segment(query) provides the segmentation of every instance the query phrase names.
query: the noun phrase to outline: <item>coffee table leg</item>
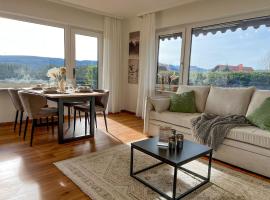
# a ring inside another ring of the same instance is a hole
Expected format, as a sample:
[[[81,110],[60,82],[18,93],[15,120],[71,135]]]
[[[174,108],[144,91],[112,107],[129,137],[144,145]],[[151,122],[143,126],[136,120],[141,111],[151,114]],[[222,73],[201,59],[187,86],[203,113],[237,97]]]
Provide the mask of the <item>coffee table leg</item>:
[[[132,146],[131,145],[131,150],[130,163],[130,176],[133,176],[133,152],[134,150]]]
[[[209,181],[210,181],[211,171],[212,157],[212,150],[209,155],[209,159],[208,170],[208,178],[207,176],[208,180]]]
[[[177,170],[178,172],[177,167],[176,165],[174,168],[174,173],[173,188],[173,194],[172,199],[175,199],[176,197],[176,192],[177,178]]]

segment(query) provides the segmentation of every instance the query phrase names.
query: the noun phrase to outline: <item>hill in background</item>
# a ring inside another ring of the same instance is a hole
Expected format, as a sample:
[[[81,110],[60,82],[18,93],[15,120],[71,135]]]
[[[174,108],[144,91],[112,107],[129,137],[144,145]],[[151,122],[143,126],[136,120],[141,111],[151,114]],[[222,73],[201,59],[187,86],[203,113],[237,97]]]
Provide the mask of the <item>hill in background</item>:
[[[38,68],[42,68],[49,65],[58,66],[63,66],[64,64],[64,59],[60,58],[41,57],[35,56],[14,56],[10,55],[12,56],[0,56],[0,62],[1,64],[5,63],[8,64],[12,64],[23,65],[28,67],[37,69]],[[81,61],[76,61],[76,66],[82,66],[97,65],[97,61],[87,60],[83,60]]]
[[[179,66],[175,65],[174,65],[159,63],[159,70],[164,71],[170,71],[179,72]],[[195,72],[207,72],[208,70],[202,67],[194,66],[190,66],[190,71]]]

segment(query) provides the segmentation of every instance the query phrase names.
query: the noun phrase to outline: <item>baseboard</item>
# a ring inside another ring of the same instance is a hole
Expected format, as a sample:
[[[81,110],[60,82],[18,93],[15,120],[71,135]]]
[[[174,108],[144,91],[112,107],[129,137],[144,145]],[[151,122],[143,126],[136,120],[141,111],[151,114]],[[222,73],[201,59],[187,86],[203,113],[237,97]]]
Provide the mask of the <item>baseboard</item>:
[[[1,122],[0,125],[0,127],[9,126],[10,126],[14,124],[14,122]]]
[[[137,113],[130,111],[126,110],[122,110],[119,112],[123,112],[135,115]]]

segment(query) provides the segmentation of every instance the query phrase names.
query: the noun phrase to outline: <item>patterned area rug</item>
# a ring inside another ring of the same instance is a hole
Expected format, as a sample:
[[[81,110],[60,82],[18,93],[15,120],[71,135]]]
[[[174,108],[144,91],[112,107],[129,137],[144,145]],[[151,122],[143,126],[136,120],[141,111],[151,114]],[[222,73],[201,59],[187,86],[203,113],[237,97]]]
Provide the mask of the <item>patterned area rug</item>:
[[[99,152],[87,154],[82,156],[58,162],[54,164],[81,189],[85,193],[93,200],[158,200],[163,198],[159,195],[133,178],[129,176],[130,156],[130,147],[127,145],[121,145]],[[214,163],[212,167],[211,182],[198,189],[183,199],[214,200],[253,200],[257,199],[264,200],[270,199],[270,183],[257,179],[233,170],[224,167]],[[138,175],[143,179],[157,187],[169,195],[172,194],[173,169],[169,166],[164,164]],[[182,193],[189,188],[201,182],[200,180],[183,172],[179,171],[178,176],[177,194]],[[139,152],[135,151],[134,164],[135,162],[135,170],[139,170],[158,161]],[[207,173],[207,160],[199,159],[182,166],[205,176]]]

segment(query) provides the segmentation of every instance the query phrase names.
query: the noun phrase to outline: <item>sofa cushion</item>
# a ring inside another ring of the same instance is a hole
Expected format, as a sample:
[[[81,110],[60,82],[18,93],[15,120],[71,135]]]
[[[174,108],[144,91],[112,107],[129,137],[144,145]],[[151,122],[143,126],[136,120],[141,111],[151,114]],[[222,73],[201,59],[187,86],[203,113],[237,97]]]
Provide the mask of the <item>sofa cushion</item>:
[[[200,116],[201,113],[185,113],[171,112],[167,111],[159,113],[155,111],[151,111],[150,114],[150,120],[157,120],[163,122],[164,122],[175,125],[181,126],[187,128],[191,128],[191,119],[193,119],[199,116]]]
[[[254,112],[247,116],[247,119],[254,125],[262,129],[270,131],[270,97],[268,97]],[[270,135],[270,132],[269,133]]]
[[[233,115],[246,115],[247,110],[250,102],[251,97],[254,91],[254,87],[244,88],[227,88],[215,87],[211,87],[206,103],[205,111],[206,113],[210,113],[222,116]]]
[[[183,85],[179,86],[179,87],[177,91],[177,95],[178,94],[190,91],[194,91],[195,93],[195,99],[196,107],[198,112],[204,112],[206,101],[209,93],[210,87],[211,86],[194,86]]]
[[[194,113],[196,112],[195,95],[194,90],[189,92],[185,92],[180,94],[175,94],[171,95],[170,100],[170,109],[168,109],[172,112],[192,113]]]
[[[258,108],[259,108],[261,104],[265,101],[266,98],[270,97],[270,90],[256,90],[253,95],[247,111],[246,116],[250,115],[252,113]]]
[[[246,127],[238,127],[231,129],[231,130],[226,137],[226,138],[251,144],[269,149],[270,149],[270,133],[267,131],[261,129],[254,126],[248,126]]]
[[[155,110],[155,111],[160,112],[162,112],[168,110],[170,106],[170,98],[168,97],[152,97],[151,96],[150,101],[153,106]]]

